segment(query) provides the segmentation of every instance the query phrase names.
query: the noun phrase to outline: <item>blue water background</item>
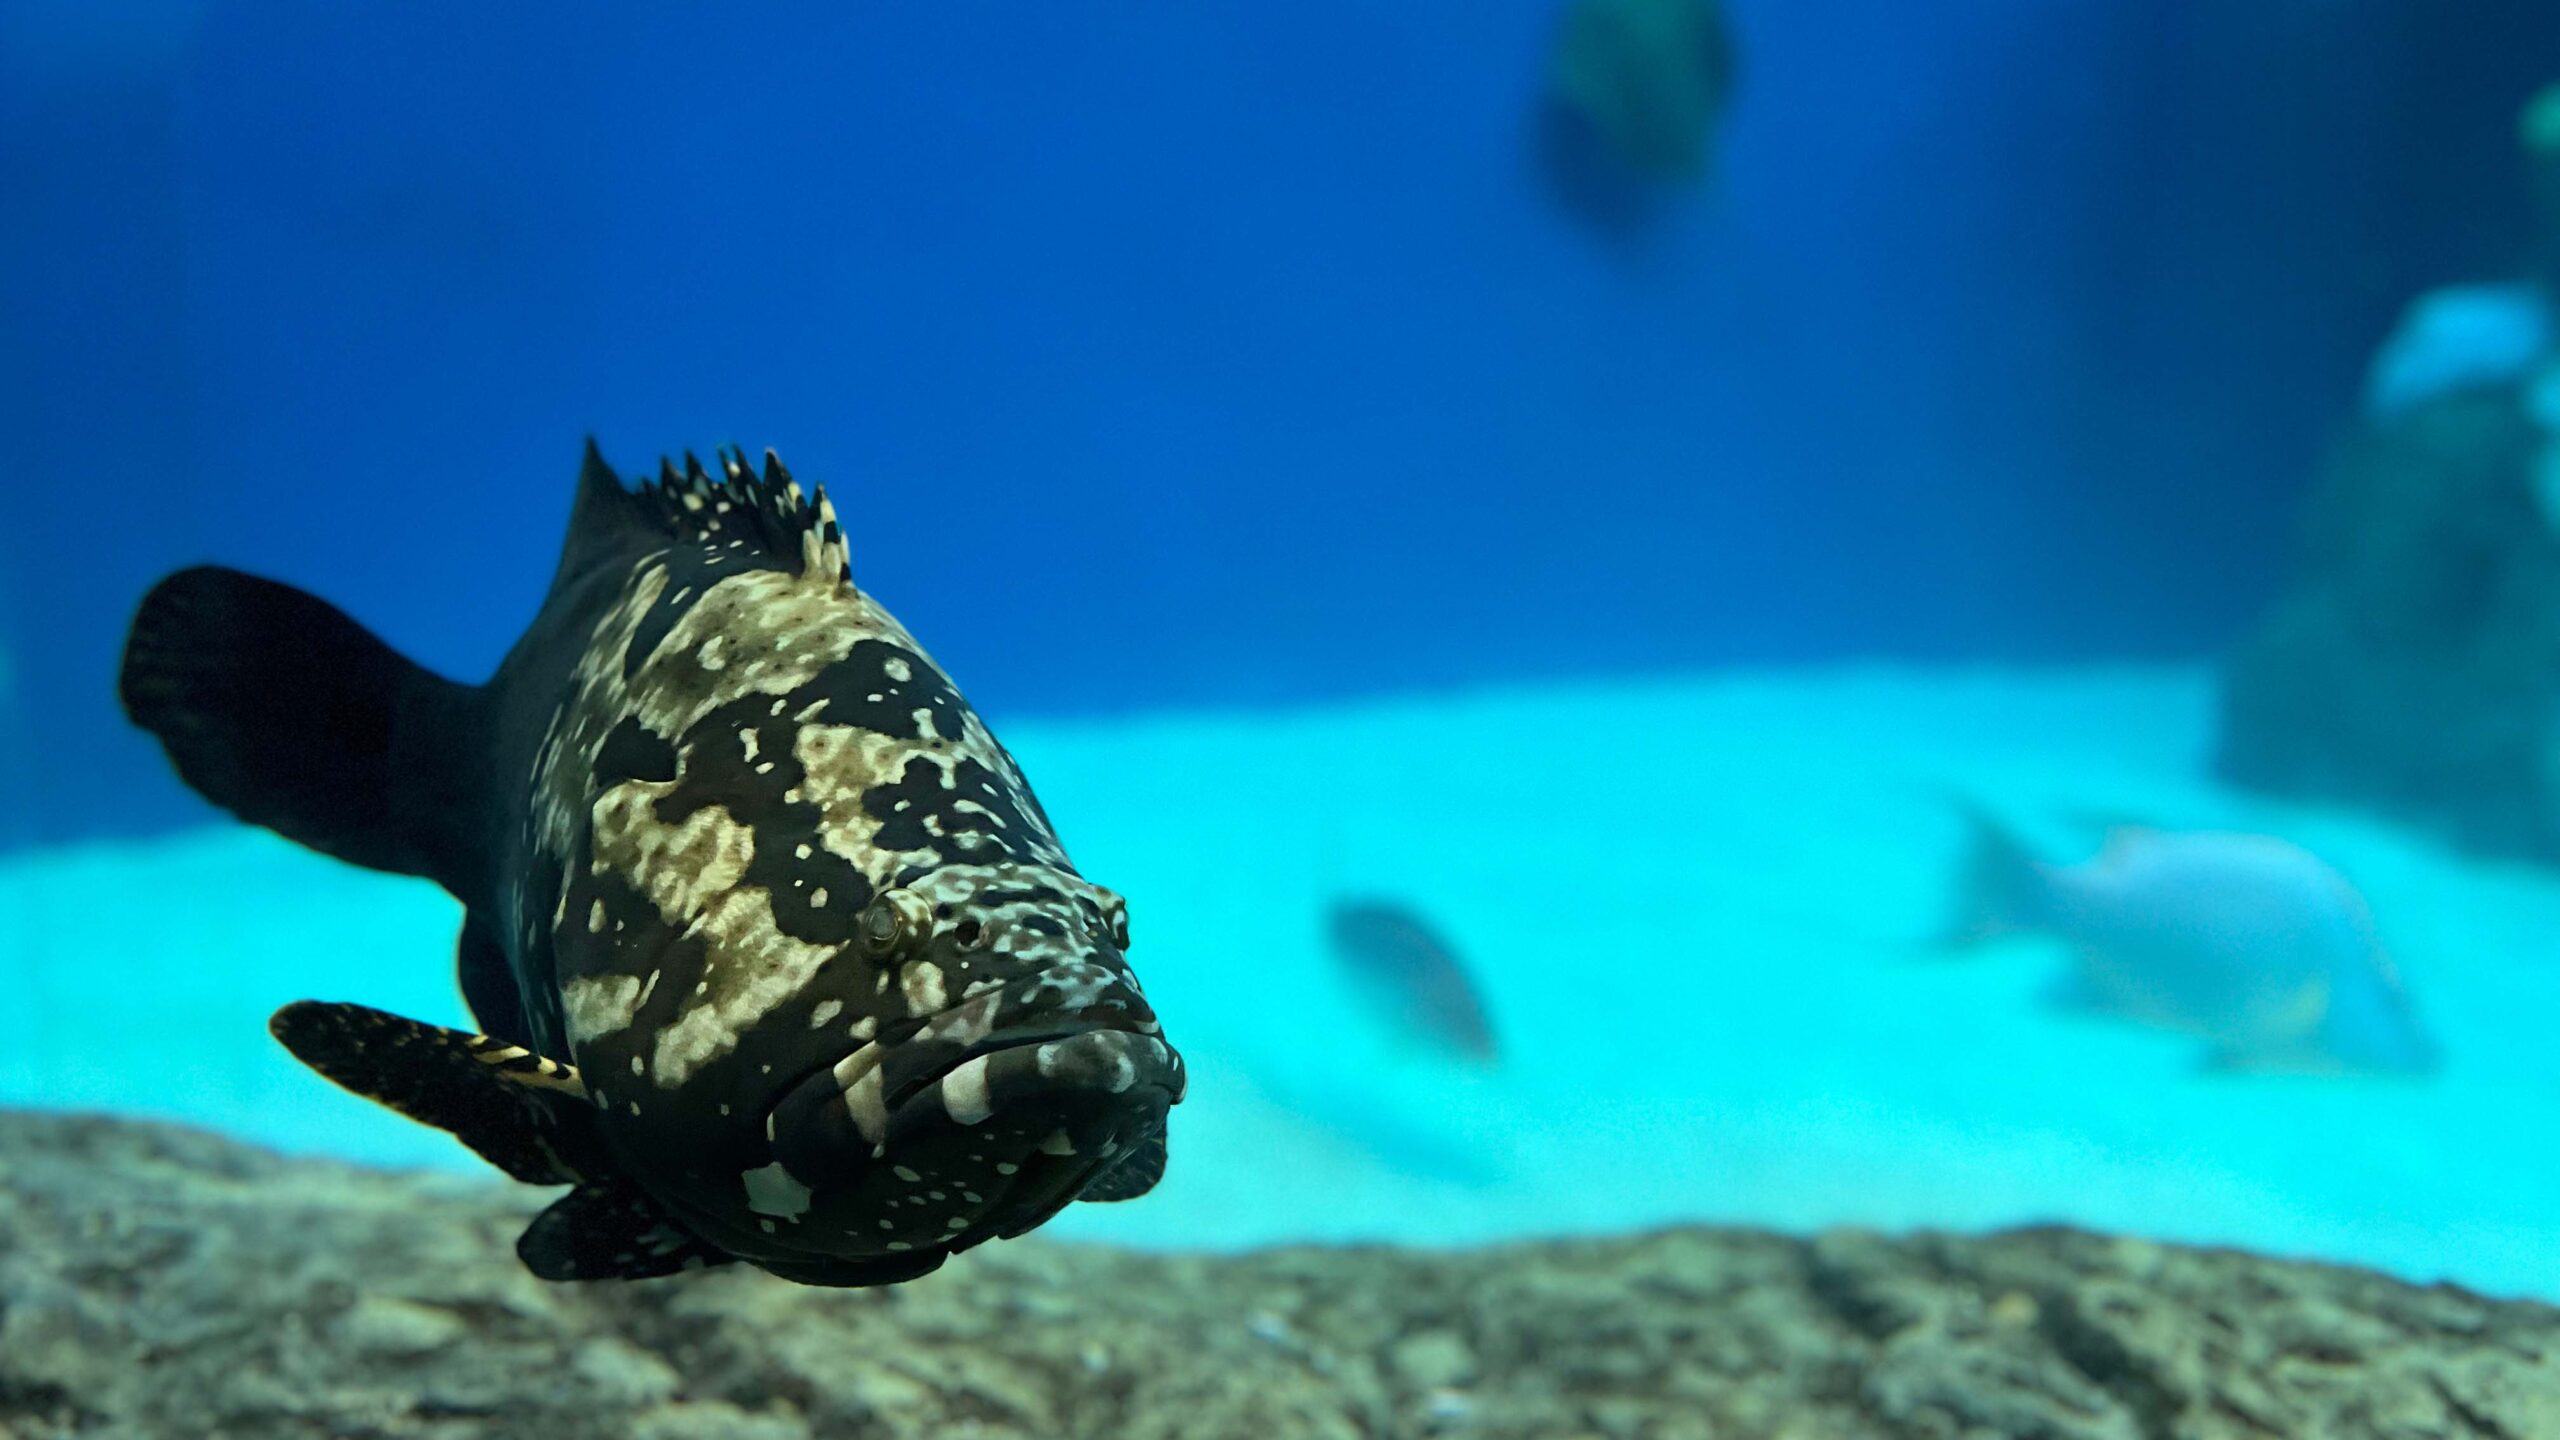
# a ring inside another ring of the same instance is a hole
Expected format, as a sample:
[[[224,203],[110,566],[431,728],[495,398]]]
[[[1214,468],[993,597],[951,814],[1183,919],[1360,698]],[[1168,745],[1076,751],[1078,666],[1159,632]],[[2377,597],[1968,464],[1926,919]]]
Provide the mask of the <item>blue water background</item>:
[[[309,0],[10,0],[0,7],[0,431],[16,540],[0,589],[18,693],[7,842],[162,829],[204,817],[111,709],[112,656],[132,600],[168,567],[213,558],[309,585],[449,672],[483,674],[522,624],[548,571],[582,434],[628,469],[679,446],[774,445],[846,506],[857,567],[996,715],[1275,701],[1480,681],[1857,655],[2028,659],[2210,655],[2277,585],[2296,499],[2388,318],[2419,285],[2510,269],[2522,223],[2511,167],[2514,106],[2560,65],[2548,0],[2211,4],[2196,0],[1737,0],[1745,72],[1714,182],[1636,237],[1603,233],[1561,205],[1534,161],[1531,119],[1553,4],[1434,0],[1388,5],[328,5]]]

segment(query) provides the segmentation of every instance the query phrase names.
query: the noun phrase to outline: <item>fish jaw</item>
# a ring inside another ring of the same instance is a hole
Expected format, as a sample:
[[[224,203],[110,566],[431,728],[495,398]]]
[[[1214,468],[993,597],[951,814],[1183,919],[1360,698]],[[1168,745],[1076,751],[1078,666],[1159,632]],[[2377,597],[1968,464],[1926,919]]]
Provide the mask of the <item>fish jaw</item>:
[[[1166,1114],[1185,1092],[1185,1072],[1128,965],[1117,897],[1067,874],[1008,867],[980,874],[913,876],[905,888],[918,922],[934,927],[918,944],[877,960],[852,958],[828,972],[826,1013],[861,1015],[830,1047],[804,1048],[817,1033],[787,1012],[741,1047],[789,1064],[720,1069],[737,1087],[723,1092],[717,1165],[664,1184],[663,1199],[720,1250],[804,1284],[865,1286],[914,1277],[957,1251],[1034,1228],[1113,1173],[1102,1199],[1138,1194],[1160,1169]],[[666,1108],[652,1103],[607,1125],[634,1138]],[[664,1154],[664,1144],[633,1139],[627,1154]],[[1143,1149],[1154,1165],[1122,1170]]]
[[[864,1265],[907,1256],[954,1253],[989,1239],[1019,1235],[1048,1220],[1109,1168],[1158,1134],[1187,1085],[1180,1056],[1161,1039],[1085,1013],[1027,1013],[963,1046],[929,1028],[903,1039],[875,1041],[795,1084],[770,1114],[773,1164],[748,1184],[751,1207],[790,1211],[763,1244],[740,1248],[749,1261],[780,1260],[797,1279],[833,1261]]]

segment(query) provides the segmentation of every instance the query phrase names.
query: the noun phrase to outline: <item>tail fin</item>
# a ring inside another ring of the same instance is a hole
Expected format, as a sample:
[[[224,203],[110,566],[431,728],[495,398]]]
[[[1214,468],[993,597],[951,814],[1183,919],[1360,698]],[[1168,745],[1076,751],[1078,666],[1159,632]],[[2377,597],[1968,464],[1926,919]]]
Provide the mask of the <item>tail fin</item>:
[[[2005,934],[2036,928],[2045,921],[2048,904],[2048,885],[2043,867],[2026,844],[2007,824],[1978,803],[1958,802],[1969,828],[1968,853],[1958,879],[1953,919],[1940,940],[1947,948],[1958,948]]]
[[[119,694],[129,718],[159,739],[182,778],[219,807],[326,854],[361,866],[434,878],[456,890],[476,865],[478,849],[464,824],[478,799],[470,760],[479,731],[479,691],[435,676],[411,662],[334,607],[293,587],[220,567],[197,567],[166,576],[143,600],[128,637],[119,680]]]

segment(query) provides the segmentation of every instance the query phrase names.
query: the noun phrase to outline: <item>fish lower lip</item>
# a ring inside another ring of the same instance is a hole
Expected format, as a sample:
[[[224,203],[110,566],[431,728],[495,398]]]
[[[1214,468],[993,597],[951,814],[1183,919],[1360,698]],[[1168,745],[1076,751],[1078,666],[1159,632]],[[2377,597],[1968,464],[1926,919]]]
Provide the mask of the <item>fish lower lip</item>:
[[[1042,1173],[1025,1172],[1007,1194],[991,1214],[1004,1217],[992,1223],[994,1238],[1013,1239],[1045,1223],[1076,1198],[1109,1161],[1099,1159],[1074,1163],[1043,1157],[1049,1163]]]
[[[1163,1108],[1158,1108],[1153,1122],[1120,1133],[1110,1154],[1064,1157],[1042,1154],[1031,1157],[1043,1167],[1037,1172],[1028,1165],[998,1207],[991,1207],[993,1233],[997,1238],[1012,1239],[1040,1226],[1073,1201],[1106,1169],[1126,1158],[1130,1151],[1154,1136],[1164,1126]],[[1171,1104],[1168,1090],[1165,1107]]]
[[[875,1043],[793,1085],[766,1118],[773,1156],[796,1180],[815,1189],[855,1185],[867,1171],[891,1168],[916,1145],[948,1145],[1003,1115],[1046,1132],[1057,1126],[1086,1146],[1120,1128],[1118,1118],[1178,1102],[1185,1087],[1181,1057],[1159,1036],[1074,1014],[1055,1014],[1048,1024],[986,1034],[968,1045],[908,1041],[885,1047]],[[1050,1157],[1076,1164],[1073,1148]]]

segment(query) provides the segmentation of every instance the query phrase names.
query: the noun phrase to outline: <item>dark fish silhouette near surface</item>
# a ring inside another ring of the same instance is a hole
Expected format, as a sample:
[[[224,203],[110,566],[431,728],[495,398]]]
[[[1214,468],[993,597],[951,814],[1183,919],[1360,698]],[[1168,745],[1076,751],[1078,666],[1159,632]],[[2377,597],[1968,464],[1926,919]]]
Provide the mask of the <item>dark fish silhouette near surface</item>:
[[[1128,965],[1125,904],[1077,874],[1012,759],[913,638],[850,579],[845,544],[823,490],[808,500],[769,451],[760,475],[735,454],[627,489],[589,444],[564,552],[541,610],[487,685],[461,685],[423,671],[325,602],[281,584],[210,566],[168,576],[144,599],[125,650],[121,697],[190,784],[240,817],[351,863],[435,879],[466,906],[458,969],[479,1036],[350,1005],[296,1002],[270,1028],[293,1053],[335,1082],[454,1135],[517,1180],[575,1187],[527,1228],[518,1253],[544,1279],[638,1278],[741,1259],[806,1284],[869,1285],[912,1279],[984,1239],[1022,1234],[1076,1199],[1123,1200],[1152,1188],[1165,1164],[1164,1121],[1185,1077]]]
[[[1453,950],[1426,923],[1405,908],[1384,900],[1345,900],[1334,904],[1327,923],[1333,954],[1354,983],[1400,1023],[1416,1029],[1443,1046],[1480,1062],[1498,1059],[1498,1045],[1481,997]]]
[[[1643,222],[1662,190],[1701,182],[1713,171],[1717,134],[1737,83],[1737,43],[1721,0],[1571,0],[1562,8],[1550,52],[1536,128],[1549,181],[1572,207],[1615,228]]]

